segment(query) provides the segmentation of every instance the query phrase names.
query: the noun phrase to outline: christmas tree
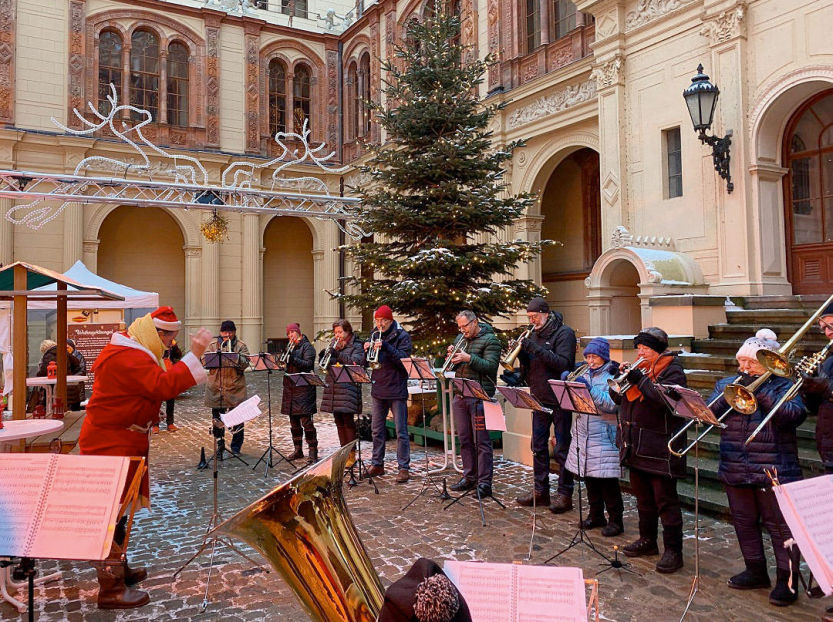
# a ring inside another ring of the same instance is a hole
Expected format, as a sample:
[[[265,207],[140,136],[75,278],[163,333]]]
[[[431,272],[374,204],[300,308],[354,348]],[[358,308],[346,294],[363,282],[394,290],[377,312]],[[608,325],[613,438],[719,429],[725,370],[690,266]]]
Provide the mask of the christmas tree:
[[[350,307],[364,310],[386,304],[405,319],[418,353],[440,353],[457,333],[455,317],[460,310],[470,309],[487,322],[521,308],[532,297],[546,292],[531,281],[512,278],[517,264],[531,260],[540,253],[542,244],[522,241],[500,242],[496,234],[523,214],[534,198],[527,194],[507,195],[503,167],[521,141],[494,149],[488,123],[505,104],[480,102],[477,91],[493,58],[461,62],[466,48],[458,43],[460,20],[438,6],[435,17],[409,24],[404,46],[397,46],[395,62],[384,62],[386,105],[370,104],[387,137],[385,144],[369,146],[370,157],[362,169],[369,180],[355,189],[363,202],[358,210],[360,226],[374,237],[371,241],[345,247],[345,251],[365,268],[361,277],[347,277],[346,285],[359,293],[341,296]]]

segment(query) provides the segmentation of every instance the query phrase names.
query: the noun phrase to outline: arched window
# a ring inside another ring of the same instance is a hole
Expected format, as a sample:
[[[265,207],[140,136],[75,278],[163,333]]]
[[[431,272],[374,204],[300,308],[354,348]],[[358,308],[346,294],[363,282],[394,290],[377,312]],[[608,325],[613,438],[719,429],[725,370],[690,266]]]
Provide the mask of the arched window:
[[[348,69],[347,75],[349,99],[348,105],[349,115],[349,138],[354,139],[360,136],[360,132],[361,124],[360,120],[361,116],[361,96],[359,80],[356,64],[352,62]]]
[[[99,42],[98,101],[98,109],[101,114],[107,115],[110,111],[110,103],[107,98],[111,93],[110,86],[111,82],[116,89],[117,96],[119,96],[122,88],[122,54],[123,44],[121,36],[117,32],[110,30],[106,30],[100,33]]]
[[[571,0],[553,0],[553,24],[552,39],[556,40],[565,36],[577,27],[577,12],[576,5]]]
[[[286,132],[286,72],[283,63],[278,59],[273,59],[269,61],[268,72],[268,116],[270,137],[273,138],[279,132]]]
[[[301,132],[303,128],[304,120],[308,120],[308,129],[312,130],[311,113],[311,100],[310,71],[305,65],[300,65],[295,68],[293,83],[293,131],[297,133]]]
[[[184,127],[188,127],[188,76],[189,56],[187,47],[180,42],[172,42],[168,48],[167,69],[167,112],[169,124]]]
[[[159,79],[159,39],[154,33],[144,30],[138,30],[132,34],[131,40],[130,63],[130,101],[132,105],[149,111],[156,121],[158,117],[160,80]],[[140,120],[144,117],[133,112],[134,119]]]
[[[360,102],[359,104],[360,136],[367,136],[370,134],[371,122],[371,116],[368,104],[371,98],[370,83],[370,57],[368,53],[364,53],[361,57],[359,71]]]

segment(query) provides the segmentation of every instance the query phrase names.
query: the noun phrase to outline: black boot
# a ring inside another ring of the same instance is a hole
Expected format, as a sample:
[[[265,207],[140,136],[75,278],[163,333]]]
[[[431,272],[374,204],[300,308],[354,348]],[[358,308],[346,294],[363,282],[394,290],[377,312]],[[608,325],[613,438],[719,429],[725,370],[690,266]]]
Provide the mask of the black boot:
[[[776,569],[776,584],[774,589],[770,592],[769,599],[770,604],[777,606],[788,606],[797,600],[798,596],[798,572],[791,573],[788,569]]]
[[[663,538],[664,550],[662,558],[656,565],[657,572],[668,574],[672,573],[683,567],[683,557],[682,553],[683,541],[683,537],[682,526],[675,526],[663,527]]]
[[[317,446],[313,447],[309,446],[308,449],[309,454],[308,455],[307,464],[311,465],[318,462],[318,453]]]
[[[730,588],[741,590],[761,589],[771,587],[771,582],[768,574],[766,561],[749,561],[745,560],[746,569],[742,572],[731,577],[727,582]]]
[[[612,515],[609,515],[609,519],[606,527],[603,528],[601,532],[604,537],[613,537],[621,534],[624,532],[623,519],[621,515],[616,516]]]
[[[287,460],[291,461],[298,460],[304,457],[302,446],[301,442],[294,442],[294,448],[295,448],[293,453],[287,456]]]

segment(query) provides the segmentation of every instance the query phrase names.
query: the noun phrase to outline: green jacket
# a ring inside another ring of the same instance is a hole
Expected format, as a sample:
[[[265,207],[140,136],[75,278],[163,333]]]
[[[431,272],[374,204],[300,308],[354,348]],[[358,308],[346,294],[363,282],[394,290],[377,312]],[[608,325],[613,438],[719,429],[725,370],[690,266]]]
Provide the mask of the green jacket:
[[[486,393],[494,396],[497,375],[502,347],[501,343],[495,334],[491,326],[482,322],[478,322],[479,332],[472,340],[465,339],[466,347],[465,351],[471,355],[471,360],[467,363],[457,365],[454,370],[457,377],[472,379],[480,383]]]

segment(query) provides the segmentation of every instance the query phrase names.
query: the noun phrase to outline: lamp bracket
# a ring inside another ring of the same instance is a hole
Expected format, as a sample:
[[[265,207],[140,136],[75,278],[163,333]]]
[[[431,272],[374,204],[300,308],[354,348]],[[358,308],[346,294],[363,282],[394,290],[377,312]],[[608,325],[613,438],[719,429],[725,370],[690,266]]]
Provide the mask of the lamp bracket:
[[[734,188],[730,173],[730,152],[731,138],[733,134],[733,130],[728,130],[725,136],[721,138],[716,136],[707,136],[705,128],[699,132],[699,138],[703,143],[712,147],[712,153],[714,168],[721,178],[725,179],[727,183],[727,192],[731,193]]]

